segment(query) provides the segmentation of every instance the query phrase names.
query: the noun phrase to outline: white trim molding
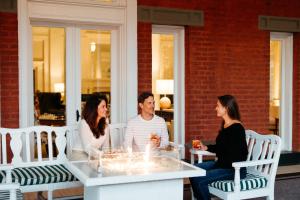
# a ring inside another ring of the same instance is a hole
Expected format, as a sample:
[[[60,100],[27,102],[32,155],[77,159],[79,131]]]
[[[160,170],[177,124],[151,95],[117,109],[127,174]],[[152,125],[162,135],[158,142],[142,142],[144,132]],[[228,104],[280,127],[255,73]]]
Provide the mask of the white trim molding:
[[[28,16],[28,4],[27,0],[18,0],[18,36],[19,68],[19,127],[26,127],[34,124],[34,115],[33,108],[34,110],[33,101],[33,82],[32,63],[32,59],[31,28]]]
[[[57,26],[66,27],[66,35],[72,37],[71,41],[67,38],[66,49],[69,51],[74,44],[73,38],[78,39],[78,32],[76,35],[76,28],[85,27],[102,28],[104,27],[112,30],[113,36],[117,41],[112,45],[115,53],[111,58],[116,59],[112,63],[116,68],[114,71],[117,77],[112,77],[112,81],[117,80],[118,84],[113,84],[112,93],[112,98],[118,99],[115,104],[117,109],[113,110],[115,116],[112,122],[126,122],[128,118],[137,114],[137,104],[136,100],[137,96],[137,0],[114,0],[110,1],[98,0],[18,0],[18,5],[19,59],[19,84],[20,90],[19,94],[20,116],[20,126],[23,127],[33,125],[33,90],[32,57],[32,39],[31,31],[32,25]],[[74,52],[66,52],[66,70],[69,77],[66,78],[67,88],[66,95],[68,99],[80,96],[76,90],[81,89],[75,79],[81,74],[78,70],[71,72],[71,67],[79,68],[81,61],[72,56],[78,54]],[[67,116],[67,125],[75,124],[75,117],[76,109],[80,109],[80,103],[76,100],[71,102],[67,100],[68,104],[70,103],[75,105],[67,105],[67,113],[72,113],[72,116]]]

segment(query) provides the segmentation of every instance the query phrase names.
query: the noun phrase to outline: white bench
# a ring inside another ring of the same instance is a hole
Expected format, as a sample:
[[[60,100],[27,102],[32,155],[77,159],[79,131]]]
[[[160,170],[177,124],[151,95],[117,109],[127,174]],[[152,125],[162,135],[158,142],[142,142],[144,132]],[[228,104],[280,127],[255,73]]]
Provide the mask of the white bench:
[[[16,188],[19,188],[22,193],[29,192],[48,191],[48,200],[53,198],[52,192],[55,190],[82,186],[82,184],[77,180],[75,176],[66,169],[64,165],[68,161],[66,152],[71,150],[67,149],[67,137],[73,132],[75,127],[63,126],[65,127],[36,126],[31,127],[14,129],[0,128],[1,140],[1,156],[0,173],[0,190],[9,190],[11,195],[10,199],[16,199]],[[48,146],[47,150],[48,156],[44,158],[42,148],[45,151],[44,145],[42,145],[41,134],[47,134]],[[11,163],[8,163],[8,153],[7,149],[10,146],[12,153],[12,159]],[[7,138],[11,138],[9,146],[7,143]],[[55,148],[57,148],[57,156],[54,155]]]

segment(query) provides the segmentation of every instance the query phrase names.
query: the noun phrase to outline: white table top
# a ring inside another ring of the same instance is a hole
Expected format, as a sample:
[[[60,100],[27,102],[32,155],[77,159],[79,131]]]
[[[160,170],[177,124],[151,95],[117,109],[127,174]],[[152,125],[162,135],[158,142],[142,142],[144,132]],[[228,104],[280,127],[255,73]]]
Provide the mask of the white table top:
[[[153,181],[182,178],[189,177],[201,176],[205,176],[206,171],[189,164],[182,161],[177,160],[173,158],[162,156],[154,157],[149,161],[153,161],[156,164],[154,165],[126,170],[121,170],[104,167],[109,165],[104,164],[102,170],[101,174],[97,173],[96,166],[98,161],[91,162],[85,161],[69,161],[66,166],[85,186],[108,185],[115,184],[130,183],[148,181]]]

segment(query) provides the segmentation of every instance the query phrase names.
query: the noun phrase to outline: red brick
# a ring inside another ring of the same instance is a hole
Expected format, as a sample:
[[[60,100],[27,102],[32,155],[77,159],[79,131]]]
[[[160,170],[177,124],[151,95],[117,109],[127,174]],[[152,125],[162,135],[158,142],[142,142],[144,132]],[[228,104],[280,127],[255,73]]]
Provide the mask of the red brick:
[[[17,19],[17,14],[13,13],[0,13],[0,83],[1,111],[1,127],[13,127],[15,128],[19,126],[19,97],[18,68],[18,36],[17,32],[18,28]]]
[[[220,120],[216,116],[214,108],[218,96],[228,93],[235,95],[239,103],[243,122],[246,128],[255,130],[262,133],[269,133],[268,127],[269,99],[269,45],[270,35],[268,31],[258,30],[258,15],[265,15],[295,17],[300,17],[299,9],[300,1],[295,0],[289,1],[256,1],[252,2],[235,0],[227,1],[193,0],[183,0],[179,1],[169,0],[160,1],[150,0],[138,0],[138,5],[199,10],[204,11],[205,27],[185,27],[185,80],[186,124],[185,128],[187,141],[194,136],[200,136],[208,140],[214,140],[220,126]],[[152,52],[147,50],[151,45],[151,28],[139,21],[138,26],[138,50],[139,78],[144,76],[142,84],[139,80],[139,89],[147,87],[151,88],[151,59],[147,58]],[[300,137],[300,40],[299,33],[294,33],[294,94],[293,103],[294,107],[293,118],[293,149],[300,150],[300,141],[296,139]]]

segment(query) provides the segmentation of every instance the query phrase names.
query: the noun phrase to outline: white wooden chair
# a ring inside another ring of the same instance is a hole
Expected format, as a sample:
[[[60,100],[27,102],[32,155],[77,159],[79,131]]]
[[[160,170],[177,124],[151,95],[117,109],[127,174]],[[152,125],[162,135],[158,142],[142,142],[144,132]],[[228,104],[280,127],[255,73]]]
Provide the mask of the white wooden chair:
[[[113,149],[122,149],[124,146],[125,133],[127,124],[125,123],[116,123],[114,124],[109,124],[109,128],[110,142],[110,147]]]
[[[62,189],[74,187],[78,187],[82,185],[64,166],[67,161],[66,151],[67,143],[67,135],[73,131],[71,127],[67,127],[33,126],[33,127],[13,129],[0,128],[0,131],[2,143],[1,147],[2,153],[2,162],[0,166],[0,179],[7,181],[0,184],[0,190],[8,185],[7,187],[11,192],[13,199],[16,195],[12,190],[16,188],[18,183],[22,193],[27,192],[48,191],[48,200],[52,200],[52,192],[57,189]],[[42,153],[45,149],[41,141],[41,134],[47,134],[48,146],[48,156],[44,158]],[[8,165],[7,156],[7,146],[10,146],[12,153],[12,161]],[[6,138],[7,135],[11,136],[10,145],[7,145]],[[57,156],[54,155],[55,148],[57,148]],[[52,138],[54,134],[56,138]],[[55,141],[56,147],[53,145]]]
[[[236,162],[232,164],[235,170],[234,180],[230,180],[218,181],[214,182],[209,185],[209,189],[210,193],[222,199],[230,200],[235,199],[246,199],[266,196],[270,200],[274,200],[274,189],[276,173],[278,165],[280,155],[281,147],[281,138],[275,135],[261,135],[251,130],[246,130],[246,137],[248,148],[248,153],[247,160],[242,162]],[[247,173],[246,178],[240,180],[240,168],[245,167],[247,168]]]

